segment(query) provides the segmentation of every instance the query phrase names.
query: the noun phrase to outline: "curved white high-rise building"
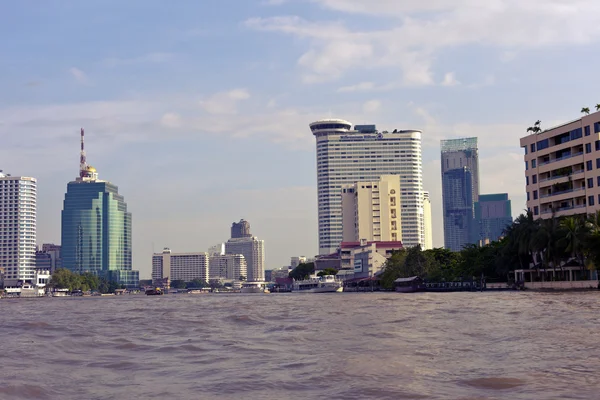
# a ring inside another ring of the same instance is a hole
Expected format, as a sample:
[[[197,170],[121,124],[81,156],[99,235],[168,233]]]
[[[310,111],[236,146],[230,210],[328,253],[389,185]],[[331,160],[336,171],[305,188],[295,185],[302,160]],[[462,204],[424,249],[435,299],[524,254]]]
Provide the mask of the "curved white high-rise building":
[[[402,241],[405,246],[425,245],[425,236],[423,218],[423,197],[421,143],[421,131],[411,130],[377,131],[376,125],[357,125],[353,127],[350,122],[339,119],[326,119],[310,123],[310,128],[316,139],[318,199],[319,245],[319,254],[329,254],[335,252],[343,238],[341,194],[342,185],[365,181],[373,181],[384,175],[399,175],[401,194],[401,217]]]

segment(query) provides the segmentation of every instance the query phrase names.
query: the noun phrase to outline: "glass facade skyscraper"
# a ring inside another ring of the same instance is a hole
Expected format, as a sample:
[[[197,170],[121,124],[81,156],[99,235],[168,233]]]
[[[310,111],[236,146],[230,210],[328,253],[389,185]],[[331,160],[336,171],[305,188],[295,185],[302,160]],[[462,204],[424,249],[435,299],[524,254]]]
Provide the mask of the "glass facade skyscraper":
[[[441,161],[444,233],[444,247],[454,251],[459,251],[466,245],[475,242],[474,225],[474,205],[479,199],[479,173],[477,139],[476,137],[469,138],[445,140],[441,140]]]
[[[505,229],[512,223],[512,219],[511,202],[508,198],[508,193],[501,193],[499,194],[488,194],[479,196],[479,201],[474,204],[475,215],[474,234],[474,239],[479,243],[484,244],[489,241],[498,241],[504,234]]]
[[[118,187],[110,182],[99,180],[95,169],[87,165],[84,158],[81,166],[80,177],[68,184],[62,214],[62,228],[61,232],[62,256],[63,267],[77,273],[89,272],[116,282],[130,288],[139,287],[139,271],[132,269],[132,216],[127,210],[127,206],[122,195],[118,194]]]

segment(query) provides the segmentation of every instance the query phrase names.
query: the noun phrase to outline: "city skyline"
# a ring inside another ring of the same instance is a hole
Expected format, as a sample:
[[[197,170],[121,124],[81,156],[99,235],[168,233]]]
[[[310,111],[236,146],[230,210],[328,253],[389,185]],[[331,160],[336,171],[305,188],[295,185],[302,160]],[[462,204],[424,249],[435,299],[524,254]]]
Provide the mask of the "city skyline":
[[[5,63],[0,63],[0,82],[6,90],[0,96],[1,170],[38,179],[38,244],[60,241],[60,211],[65,182],[71,181],[78,143],[75,137],[81,125],[93,133],[88,143],[94,147],[94,163],[107,179],[117,182],[135,218],[133,237],[134,265],[146,277],[150,276],[149,255],[169,242],[182,251],[198,251],[213,245],[216,238],[227,237],[230,222],[242,218],[252,221],[255,233],[267,243],[267,269],[288,264],[290,254],[318,254],[314,139],[305,124],[336,114],[356,123],[376,121],[380,130],[408,127],[423,131],[423,187],[430,192],[433,221],[441,221],[441,195],[439,139],[479,136],[481,193],[508,193],[516,215],[525,208],[523,157],[518,141],[535,119],[542,119],[544,127],[572,119],[581,107],[598,102],[589,88],[589,76],[594,76],[598,25],[589,20],[600,11],[600,4],[566,0],[563,7],[545,7],[551,2],[537,1],[535,8],[505,0],[503,9],[461,1],[451,6],[373,1],[367,9],[357,0],[269,1],[262,0],[211,7],[189,1],[178,2],[164,19],[166,6],[137,1],[121,3],[54,1],[32,7],[19,1],[6,6],[6,14],[20,17],[6,20],[0,29],[15,40],[0,45]],[[439,229],[433,230],[434,247],[443,245]],[[590,61],[573,66],[569,61],[584,56]],[[528,21],[535,19],[538,23],[505,24],[505,20]],[[553,79],[568,66],[573,73]],[[585,4],[587,13],[576,12]],[[560,32],[553,28],[562,20]]]

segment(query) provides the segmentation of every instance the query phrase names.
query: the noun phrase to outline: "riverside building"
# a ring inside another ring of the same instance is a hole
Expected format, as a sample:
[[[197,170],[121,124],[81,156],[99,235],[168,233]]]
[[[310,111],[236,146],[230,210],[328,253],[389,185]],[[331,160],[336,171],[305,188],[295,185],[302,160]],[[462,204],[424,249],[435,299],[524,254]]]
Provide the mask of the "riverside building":
[[[424,244],[422,248],[425,250],[433,249],[433,236],[432,221],[431,204],[429,192],[425,190],[424,195],[423,205],[424,215],[424,227],[425,237]]]
[[[402,239],[405,246],[423,245],[425,240],[423,216],[423,196],[421,146],[421,130],[386,131],[379,132],[374,125],[353,125],[347,121],[339,119],[327,119],[310,123],[310,128],[316,140],[319,243],[319,254],[324,255],[334,253],[343,240],[342,185],[376,181],[383,175],[400,175],[400,196],[401,210],[398,219],[402,221],[401,230],[398,234]]]
[[[4,286],[16,286],[24,284],[35,284],[36,250],[36,226],[37,194],[37,182],[35,178],[29,177],[11,176],[0,171],[0,265],[4,270]]]
[[[83,144],[83,128],[81,134],[81,150],[80,173],[76,180],[68,183],[61,217],[61,250],[63,267],[77,273],[90,272],[131,288],[139,287],[139,271],[132,269],[132,218],[123,196],[118,193],[118,187],[110,182],[99,179],[95,168],[87,164]]]
[[[366,182],[362,181],[349,185],[342,185],[342,212],[343,242],[357,242],[363,239],[370,242],[391,241],[402,241],[400,206],[400,177],[396,175],[383,175],[377,180]]]
[[[475,219],[474,230],[476,243],[483,245],[492,241],[496,241],[503,237],[505,229],[512,223],[512,217],[511,202],[508,198],[508,193],[502,193],[498,194],[480,194],[479,201],[475,203]]]
[[[578,214],[590,214],[600,209],[600,112],[596,112],[573,121],[521,138],[519,142],[525,153],[524,157],[527,200],[527,208],[535,218],[547,218]]]
[[[165,248],[162,253],[154,253],[152,259],[152,280],[154,285],[160,285],[166,281],[172,282],[176,280],[181,280],[185,282],[189,282],[197,279],[205,281],[209,281],[209,256],[207,252],[189,253],[172,253],[170,249]]]
[[[247,277],[247,264],[244,256],[240,254],[211,254],[209,257],[209,280],[218,280],[222,279],[238,281],[245,280]]]
[[[455,251],[460,251],[464,246],[473,242],[474,205],[479,196],[479,173],[477,137],[446,140],[441,140],[441,163],[443,207],[444,243],[445,248]]]
[[[264,281],[265,262],[264,240],[259,240],[256,236],[252,236],[250,232],[250,223],[241,219],[239,223],[233,223],[231,230],[232,237],[225,244],[225,254],[243,255],[247,266],[247,281],[252,282],[260,282]]]

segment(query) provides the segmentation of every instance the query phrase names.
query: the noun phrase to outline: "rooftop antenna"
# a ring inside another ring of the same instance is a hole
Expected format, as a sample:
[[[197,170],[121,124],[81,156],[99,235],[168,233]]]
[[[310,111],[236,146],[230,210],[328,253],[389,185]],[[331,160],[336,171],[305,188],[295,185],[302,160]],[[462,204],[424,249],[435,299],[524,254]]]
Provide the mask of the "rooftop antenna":
[[[82,179],[85,175],[87,167],[85,150],[84,149],[84,130],[82,127],[80,131],[81,138],[81,142],[80,161],[80,176]]]

